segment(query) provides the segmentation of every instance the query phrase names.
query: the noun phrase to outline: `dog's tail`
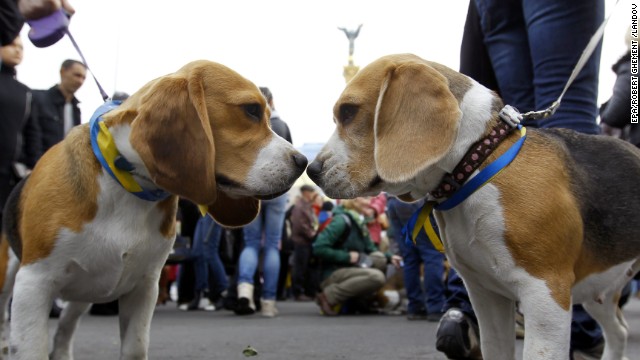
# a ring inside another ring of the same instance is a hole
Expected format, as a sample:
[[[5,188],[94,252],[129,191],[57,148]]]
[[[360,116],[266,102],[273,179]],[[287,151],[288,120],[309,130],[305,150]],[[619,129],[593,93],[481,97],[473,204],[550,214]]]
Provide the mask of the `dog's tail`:
[[[19,231],[19,224],[20,212],[19,205],[21,194],[25,184],[28,179],[28,175],[16,185],[9,196],[5,205],[2,216],[2,241],[7,241],[18,258],[19,260],[21,257],[22,243]]]

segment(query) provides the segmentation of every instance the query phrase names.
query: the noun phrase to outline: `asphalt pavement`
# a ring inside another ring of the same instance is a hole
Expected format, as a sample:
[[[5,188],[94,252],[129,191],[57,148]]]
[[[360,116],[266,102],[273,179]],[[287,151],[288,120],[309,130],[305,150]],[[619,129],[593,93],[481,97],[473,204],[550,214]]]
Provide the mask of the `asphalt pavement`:
[[[345,360],[350,359],[377,360],[404,359],[439,360],[447,358],[435,350],[435,336],[437,323],[422,321],[409,321],[402,315],[366,315],[331,317],[320,316],[316,304],[287,301],[278,303],[279,317],[266,319],[258,314],[240,317],[227,310],[185,312],[178,310],[175,303],[158,306],[152,320],[149,359],[287,360],[291,359],[320,360]],[[81,321],[76,336],[74,349],[75,359],[110,360],[119,358],[119,344],[118,321],[116,316],[105,317],[85,315]],[[629,360],[640,360],[640,299],[632,299],[623,311],[630,327],[629,344],[627,354]],[[522,359],[523,340],[517,340],[517,359]],[[258,354],[247,358],[242,352],[249,346]],[[53,331],[56,321],[51,319],[49,328]]]

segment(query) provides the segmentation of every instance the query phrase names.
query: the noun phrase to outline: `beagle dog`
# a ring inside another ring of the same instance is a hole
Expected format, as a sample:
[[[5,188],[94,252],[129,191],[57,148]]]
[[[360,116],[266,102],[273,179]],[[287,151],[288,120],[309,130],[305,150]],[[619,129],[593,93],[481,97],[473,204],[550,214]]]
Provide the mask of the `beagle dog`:
[[[490,360],[515,359],[514,306],[518,300],[527,324],[523,359],[568,359],[572,304],[582,304],[603,328],[606,343],[603,359],[623,359],[628,329],[617,305],[620,290],[640,269],[640,199],[638,187],[640,176],[640,150],[623,141],[604,136],[586,135],[563,129],[529,129],[518,155],[500,173],[455,207],[435,213],[447,257],[464,280],[479,321],[483,357]],[[437,197],[443,178],[448,177],[479,140],[486,141],[503,122],[499,115],[504,104],[497,95],[468,77],[437,63],[429,62],[411,54],[384,56],[361,70],[347,85],[334,107],[335,132],[308,168],[306,173],[332,198],[347,198],[376,194],[384,190],[408,202],[423,198],[442,204],[448,197]],[[477,174],[521,139],[521,134],[510,132],[471,176]]]
[[[157,297],[160,272],[172,248],[176,232],[175,224],[178,196],[208,207],[208,213],[224,226],[239,226],[249,223],[258,213],[260,199],[268,199],[285,193],[306,168],[307,159],[271,130],[269,124],[270,110],[257,86],[222,64],[202,60],[189,63],[176,72],[151,81],[120,105],[73,129],[63,141],[52,148],[42,157],[29,177],[14,190],[4,212],[3,258],[6,270],[8,242],[20,261],[13,289],[9,353],[13,359],[48,359],[48,313],[53,299],[58,296],[69,302],[60,317],[50,359],[71,359],[73,334],[80,317],[92,303],[120,300],[121,359],[147,359],[150,324]],[[128,181],[132,181],[134,189],[129,189]]]

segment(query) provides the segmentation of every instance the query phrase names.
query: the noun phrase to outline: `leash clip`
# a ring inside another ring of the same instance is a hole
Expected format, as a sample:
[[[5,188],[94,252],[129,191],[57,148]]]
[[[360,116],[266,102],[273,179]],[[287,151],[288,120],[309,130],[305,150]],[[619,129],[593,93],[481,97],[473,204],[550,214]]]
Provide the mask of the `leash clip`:
[[[499,114],[500,118],[510,126],[514,128],[518,127],[523,119],[523,116],[515,108],[510,105],[505,105]]]

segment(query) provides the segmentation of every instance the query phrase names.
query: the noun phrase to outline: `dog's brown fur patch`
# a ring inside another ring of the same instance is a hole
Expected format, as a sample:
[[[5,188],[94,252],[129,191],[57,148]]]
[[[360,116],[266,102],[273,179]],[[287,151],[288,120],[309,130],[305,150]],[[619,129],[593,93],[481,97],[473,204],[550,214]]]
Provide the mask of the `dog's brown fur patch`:
[[[527,139],[516,159],[491,182],[500,189],[502,206],[504,210],[505,232],[506,243],[516,263],[531,275],[546,282],[555,301],[565,310],[569,310],[571,303],[571,288],[577,281],[598,268],[595,257],[582,247],[583,231],[583,224],[578,202],[571,189],[571,179],[566,169],[562,150],[552,142],[542,138],[539,133],[529,130]],[[491,155],[486,164],[494,160],[520,136],[514,134]]]
[[[163,219],[161,224],[160,231],[164,238],[171,238],[176,232],[176,216],[178,204],[178,196],[170,196],[170,197],[157,203],[157,206],[163,214]]]
[[[1,234],[0,239],[0,291],[2,291],[5,282],[9,264],[9,243],[7,237]]]
[[[91,150],[88,125],[82,125],[73,129],[63,141],[53,147],[40,159],[23,190],[20,203],[21,210],[20,231],[22,242],[22,265],[30,264],[49,255],[53,249],[56,238],[63,227],[79,233],[83,225],[91,221],[97,213],[97,197],[99,190],[97,176],[100,166]]]

